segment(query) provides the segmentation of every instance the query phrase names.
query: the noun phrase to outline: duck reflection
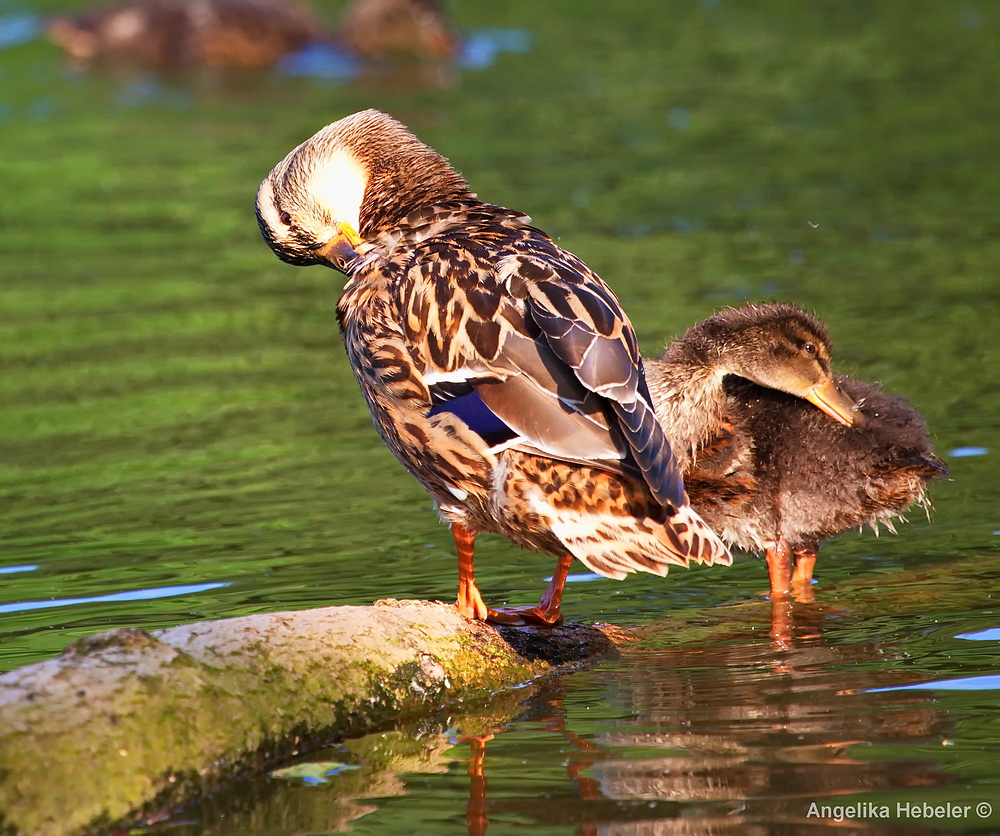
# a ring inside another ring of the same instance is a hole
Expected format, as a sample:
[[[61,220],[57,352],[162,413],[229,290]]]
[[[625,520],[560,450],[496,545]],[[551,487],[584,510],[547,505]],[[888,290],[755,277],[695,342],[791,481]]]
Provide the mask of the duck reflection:
[[[505,799],[489,805],[482,799],[476,806],[501,817],[517,810],[537,823],[576,821],[582,834],[766,833],[775,825],[824,824],[807,816],[811,801],[875,792],[950,785],[955,779],[926,760],[901,760],[888,767],[883,757],[865,757],[873,746],[941,740],[950,731],[947,721],[920,695],[864,693],[865,689],[910,681],[911,677],[874,667],[887,662],[878,644],[834,646],[817,642],[779,653],[768,643],[630,651],[622,664],[588,674],[593,702],[616,707],[625,717],[587,736],[574,732],[564,704],[581,704],[581,696],[568,691],[576,680],[559,680],[549,685],[516,722],[533,722],[571,742],[575,750],[565,770],[576,791],[559,799]]]

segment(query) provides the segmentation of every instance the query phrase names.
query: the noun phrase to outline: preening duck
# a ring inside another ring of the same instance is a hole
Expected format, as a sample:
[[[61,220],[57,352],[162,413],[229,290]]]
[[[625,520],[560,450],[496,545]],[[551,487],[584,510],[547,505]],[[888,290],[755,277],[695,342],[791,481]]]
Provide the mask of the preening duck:
[[[388,115],[370,109],[330,124],[292,151],[263,181],[257,196],[258,221],[265,239],[280,259],[296,265],[323,264],[349,277],[337,311],[347,353],[382,439],[431,495],[453,533],[459,558],[458,610],[468,617],[512,623],[557,623],[563,588],[573,557],[602,575],[618,579],[638,570],[663,575],[671,564],[730,562],[726,547],[689,506],[679,470],[652,407],[633,329],[611,289],[577,257],[562,249],[519,212],[482,202],[447,161]],[[486,606],[474,581],[473,543],[481,532],[495,532],[518,544],[558,557],[554,578],[537,606],[500,609]]]

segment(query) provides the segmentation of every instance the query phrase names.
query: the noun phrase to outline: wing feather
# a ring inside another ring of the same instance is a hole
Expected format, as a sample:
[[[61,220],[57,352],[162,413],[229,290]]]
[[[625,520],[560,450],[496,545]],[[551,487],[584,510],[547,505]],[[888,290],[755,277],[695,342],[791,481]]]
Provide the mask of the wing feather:
[[[424,349],[416,352],[430,364],[424,373],[433,380],[466,378],[488,409],[519,437],[505,445],[571,462],[595,463],[612,471],[640,474],[658,501],[679,507],[687,502],[678,467],[652,408],[633,329],[613,292],[586,265],[545,238],[529,235],[499,258],[462,246],[450,250],[447,272],[417,258],[414,294],[426,296],[429,304],[411,301],[409,308],[425,314],[408,320]]]
[[[625,313],[609,288],[580,261],[565,253],[559,258],[547,258],[551,275],[544,280],[526,283],[528,310],[541,329],[554,352],[573,372],[585,388],[606,398],[646,482],[658,500],[678,507],[686,503],[681,475],[672,451],[652,408],[634,332]],[[598,323],[590,313],[592,307],[602,312],[602,320]],[[567,304],[572,309],[573,319],[566,317]],[[547,285],[559,286],[561,292],[553,292]],[[560,299],[558,306],[551,302]]]

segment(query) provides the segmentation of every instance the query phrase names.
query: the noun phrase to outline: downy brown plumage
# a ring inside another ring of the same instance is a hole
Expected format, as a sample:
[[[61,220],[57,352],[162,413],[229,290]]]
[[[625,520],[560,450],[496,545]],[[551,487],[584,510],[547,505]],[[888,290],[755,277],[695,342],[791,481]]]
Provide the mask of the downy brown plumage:
[[[257,211],[262,234],[279,258],[297,265],[325,264],[350,277],[337,308],[347,353],[382,439],[433,497],[444,519],[451,524],[459,555],[459,610],[469,617],[505,621],[557,622],[563,586],[573,557],[605,576],[619,578],[638,570],[663,575],[670,564],[730,562],[722,542],[689,507],[678,469],[652,409],[634,332],[611,289],[579,259],[559,247],[521,213],[481,202],[448,162],[388,115],[370,109],[329,125],[290,153],[265,179],[258,192]],[[473,540],[480,532],[492,532],[559,558],[553,580],[537,607],[491,610],[481,599],[473,574]]]
[[[784,594],[793,584],[799,595],[807,598],[820,541],[851,528],[886,526],[913,504],[928,507],[927,482],[947,470],[934,454],[923,419],[905,400],[887,394],[874,385],[831,373],[830,342],[825,325],[799,308],[784,303],[727,309],[690,328],[659,360],[646,360],[646,373],[655,408],[682,467],[693,506],[730,546],[766,553],[773,594]]]

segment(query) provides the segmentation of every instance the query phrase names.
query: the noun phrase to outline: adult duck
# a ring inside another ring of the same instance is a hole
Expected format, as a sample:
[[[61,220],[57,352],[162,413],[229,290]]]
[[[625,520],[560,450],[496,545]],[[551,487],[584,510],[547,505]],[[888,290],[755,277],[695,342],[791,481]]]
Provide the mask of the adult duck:
[[[730,562],[725,546],[688,505],[679,470],[652,407],[633,330],[614,293],[583,261],[562,249],[519,212],[480,201],[449,162],[388,115],[370,109],[332,123],[292,151],[264,180],[257,195],[257,216],[264,238],[280,259],[293,264],[330,266],[349,277],[337,310],[347,353],[380,435],[407,470],[428,490],[453,533],[459,558],[458,610],[467,617],[501,622],[550,624],[559,621],[562,591],[574,556],[601,575],[619,579],[636,570],[662,575],[671,564]],[[484,604],[473,575],[474,539],[481,532],[495,532],[518,544],[558,557],[553,580],[537,606],[496,610]]]

